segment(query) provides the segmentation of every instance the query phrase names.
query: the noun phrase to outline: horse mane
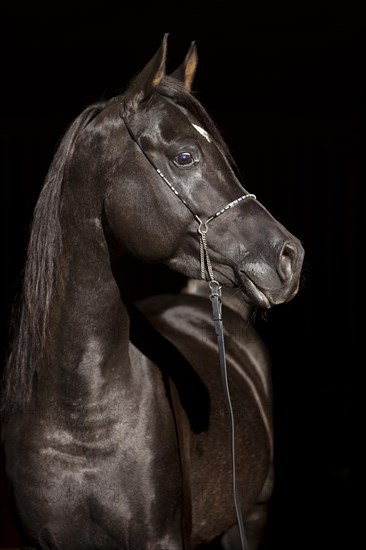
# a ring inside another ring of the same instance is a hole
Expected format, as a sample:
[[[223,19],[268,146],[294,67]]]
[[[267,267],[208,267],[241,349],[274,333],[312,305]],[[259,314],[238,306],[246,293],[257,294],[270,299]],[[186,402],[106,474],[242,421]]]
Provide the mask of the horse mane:
[[[58,147],[49,168],[34,211],[28,245],[21,292],[14,304],[10,322],[10,344],[1,383],[0,404],[0,413],[4,415],[23,410],[30,401],[35,380],[37,376],[38,366],[44,357],[45,345],[50,306],[54,291],[62,248],[62,233],[60,219],[63,183],[68,160],[72,157],[75,143],[80,133],[92,119],[104,109],[107,105],[122,100],[121,96],[95,103],[87,107],[73,122],[65,134]],[[228,148],[215,124],[201,103],[184,86],[178,79],[166,75],[157,88],[156,92],[188,110],[209,133],[235,170],[236,166]]]
[[[51,163],[33,213],[24,271],[22,279],[22,288],[12,310],[10,324],[10,345],[2,379],[0,412],[5,414],[23,409],[30,399],[38,365],[43,356],[51,300],[53,295],[62,247],[62,237],[60,221],[60,209],[62,202],[62,185],[68,161],[73,154],[74,146],[79,134],[94,117],[105,108],[108,102],[104,101],[89,106],[75,119],[66,132],[58,147]]]

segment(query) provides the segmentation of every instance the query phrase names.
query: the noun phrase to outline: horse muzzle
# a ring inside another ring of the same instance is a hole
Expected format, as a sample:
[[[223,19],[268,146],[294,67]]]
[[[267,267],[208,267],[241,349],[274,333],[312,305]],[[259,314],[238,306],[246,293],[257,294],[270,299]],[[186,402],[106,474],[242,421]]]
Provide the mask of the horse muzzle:
[[[268,309],[275,305],[290,301],[297,293],[299,288],[304,255],[304,249],[300,242],[294,238],[294,240],[284,242],[280,247],[276,247],[275,254],[271,248],[270,258],[266,259],[265,255],[260,255],[256,252],[255,260],[251,261],[250,255],[246,254],[245,262],[240,266],[236,266],[235,270],[236,282],[248,301],[253,305],[264,309]]]

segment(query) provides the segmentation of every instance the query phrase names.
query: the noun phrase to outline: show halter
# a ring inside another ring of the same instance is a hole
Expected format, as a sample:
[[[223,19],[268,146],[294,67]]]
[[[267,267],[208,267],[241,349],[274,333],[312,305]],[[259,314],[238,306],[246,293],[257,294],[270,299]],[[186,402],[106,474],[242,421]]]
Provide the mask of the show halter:
[[[208,224],[229,210],[245,200],[250,199],[256,200],[256,195],[249,193],[241,196],[228,204],[223,208],[212,215],[204,222],[200,218],[186,201],[169,181],[142,147],[128,123],[124,111],[124,107],[122,102],[120,111],[120,115],[131,138],[136,144],[147,160],[171,190],[192,214],[196,220],[198,224],[200,259],[200,269],[201,279],[207,281],[211,292],[210,297],[212,305],[212,316],[218,343],[220,368],[225,397],[229,414],[231,430],[231,447],[233,483],[233,494],[240,535],[241,543],[243,550],[248,550],[243,521],[236,479],[235,440],[235,431],[234,416],[230,394],[227,371],[222,312],[221,286],[215,279],[211,262],[208,251],[208,247],[206,237],[208,230]]]

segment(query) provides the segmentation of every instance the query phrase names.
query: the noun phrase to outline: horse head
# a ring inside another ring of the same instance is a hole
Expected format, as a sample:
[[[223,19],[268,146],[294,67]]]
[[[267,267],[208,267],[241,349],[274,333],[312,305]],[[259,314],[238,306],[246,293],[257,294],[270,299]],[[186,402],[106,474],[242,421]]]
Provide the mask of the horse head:
[[[234,162],[226,145],[210,116],[191,91],[198,60],[196,46],[192,43],[182,65],[170,75],[166,74],[167,38],[166,34],[159,49],[147,65],[131,82],[122,98],[113,102],[92,121],[84,131],[89,137],[84,141],[85,147],[98,147],[99,162],[92,167],[107,180],[103,210],[104,226],[112,244],[111,248],[117,256],[126,252],[145,262],[161,262],[190,278],[199,278],[203,260],[199,253],[199,245],[203,231],[208,260],[212,266],[211,277],[223,285],[239,287],[248,303],[265,308],[290,300],[297,293],[304,252],[301,243],[267,211],[263,205],[244,189],[236,174]],[[93,144],[98,138],[98,145]]]

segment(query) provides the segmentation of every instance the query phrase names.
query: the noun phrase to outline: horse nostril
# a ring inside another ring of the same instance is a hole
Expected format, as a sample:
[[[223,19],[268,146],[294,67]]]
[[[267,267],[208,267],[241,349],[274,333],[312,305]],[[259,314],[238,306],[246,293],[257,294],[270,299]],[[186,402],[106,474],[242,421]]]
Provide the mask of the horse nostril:
[[[293,267],[296,257],[296,250],[289,243],[285,243],[280,253],[278,265],[278,272],[282,280],[287,280],[291,278],[293,274]]]

